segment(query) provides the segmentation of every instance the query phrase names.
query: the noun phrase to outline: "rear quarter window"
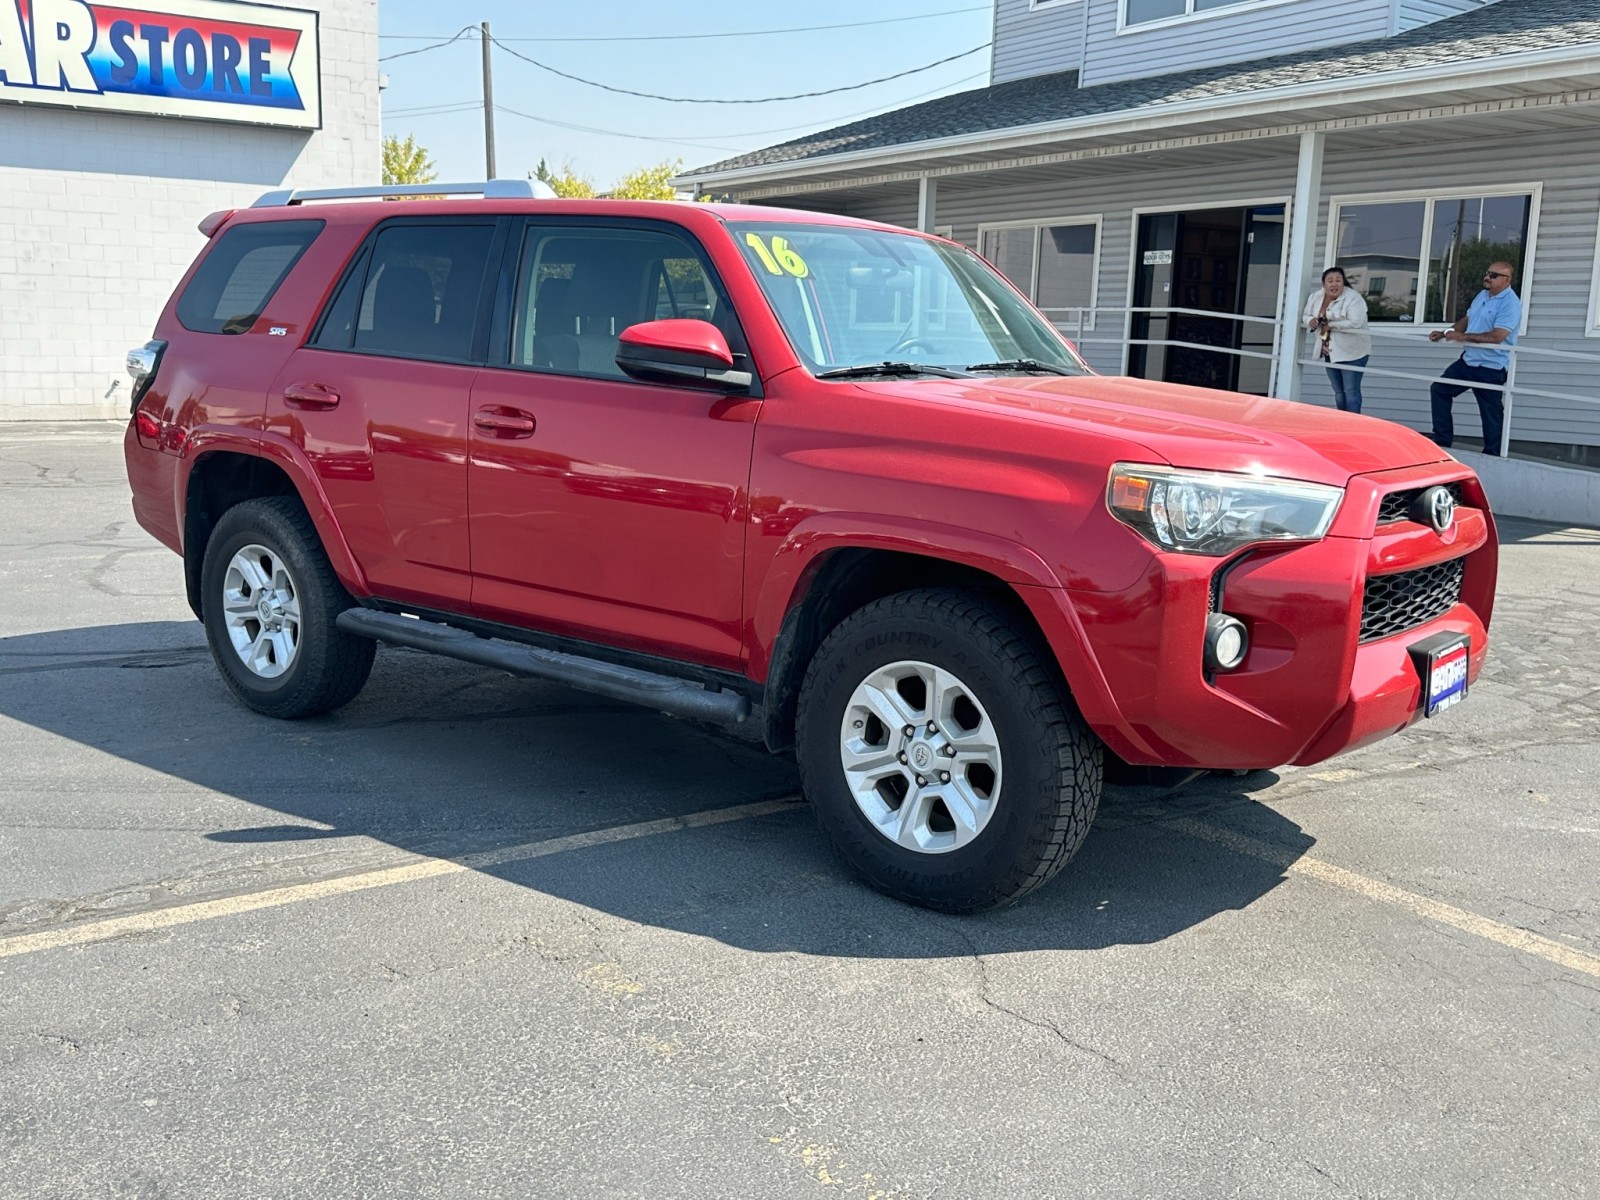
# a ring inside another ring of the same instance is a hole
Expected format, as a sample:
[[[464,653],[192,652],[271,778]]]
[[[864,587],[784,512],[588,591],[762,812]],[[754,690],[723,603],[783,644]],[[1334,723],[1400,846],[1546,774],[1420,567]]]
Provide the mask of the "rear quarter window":
[[[195,272],[177,304],[178,321],[190,331],[217,334],[242,334],[251,328],[289,272],[325,226],[319,219],[242,225],[225,230]]]

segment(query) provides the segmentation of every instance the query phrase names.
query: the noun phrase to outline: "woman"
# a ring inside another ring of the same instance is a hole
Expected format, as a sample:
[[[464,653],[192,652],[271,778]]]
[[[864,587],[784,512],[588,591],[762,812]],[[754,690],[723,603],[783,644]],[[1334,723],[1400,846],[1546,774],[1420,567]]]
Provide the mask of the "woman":
[[[1323,272],[1321,288],[1311,293],[1304,308],[1303,318],[1306,328],[1316,335],[1317,357],[1325,362],[1337,407],[1341,410],[1360,413],[1362,406],[1361,371],[1341,368],[1366,366],[1370,358],[1371,344],[1365,299],[1348,287],[1343,269],[1334,265]]]

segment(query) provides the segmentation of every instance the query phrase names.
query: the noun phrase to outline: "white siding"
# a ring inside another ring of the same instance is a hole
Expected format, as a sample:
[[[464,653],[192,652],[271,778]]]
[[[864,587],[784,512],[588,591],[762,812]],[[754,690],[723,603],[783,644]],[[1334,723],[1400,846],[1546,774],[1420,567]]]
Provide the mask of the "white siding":
[[[1522,346],[1600,354],[1600,339],[1585,337],[1595,269],[1597,217],[1600,213],[1600,132],[1590,128],[1581,132],[1447,143],[1431,150],[1408,147],[1357,156],[1329,150],[1325,164],[1324,200],[1319,216],[1318,265],[1325,263],[1329,201],[1343,194],[1428,191],[1468,195],[1483,189],[1523,183],[1543,183],[1532,252],[1534,269],[1518,283],[1527,308],[1527,333],[1518,339]],[[1510,421],[1513,440],[1600,446],[1600,404],[1516,397]],[[1369,378],[1364,387],[1365,412],[1423,429],[1429,428],[1427,384]],[[1517,384],[1600,399],[1600,365],[1527,357],[1517,365]],[[1372,366],[1434,374],[1448,364],[1461,348],[1380,340],[1375,342]],[[1455,401],[1456,433],[1478,436],[1477,406],[1468,392]],[[1304,399],[1332,404],[1327,384],[1315,369],[1307,369]]]
[[[1542,184],[1531,251],[1533,271],[1518,283],[1529,314],[1522,346],[1600,355],[1600,336],[1588,336],[1600,217],[1600,127],[1570,133],[1461,140],[1354,152],[1329,139],[1311,278],[1288,283],[1299,305],[1327,260],[1327,223],[1333,198],[1390,193],[1460,195],[1523,184]],[[1101,161],[1090,174],[1065,166],[940,179],[935,221],[952,228],[956,239],[976,248],[979,223],[1096,215],[1102,217],[1098,285],[1099,305],[1112,308],[1128,305],[1136,210],[1168,211],[1273,202],[1291,197],[1295,176],[1294,140],[1286,138],[1263,141],[1258,161],[1179,169],[1129,164],[1125,172],[1109,172]],[[1518,384],[1594,398],[1596,404],[1516,396],[1510,422],[1514,440],[1600,447],[1600,364],[1528,357],[1518,365]],[[1426,431],[1430,424],[1427,383],[1369,376],[1364,387],[1366,412]],[[872,194],[855,192],[848,205],[826,203],[826,195],[807,197],[808,205],[913,227],[916,220],[916,189],[898,184]],[[1460,348],[1426,344],[1418,328],[1416,342],[1378,340],[1371,366],[1434,376],[1452,360]],[[1084,350],[1096,369],[1113,373],[1123,370],[1123,317],[1109,312],[1097,321]],[[1331,407],[1331,392],[1319,368],[1306,369],[1301,399]],[[1478,436],[1477,408],[1469,392],[1455,402],[1457,433]]]
[[[1028,76],[1081,68],[1084,86],[1135,77],[1142,77],[1384,36],[1471,11],[1496,0],[1300,0],[1232,13],[1216,11],[1156,28],[1116,32],[1121,0],[1053,0],[1037,7],[1033,0],[996,0],[991,82],[1000,83]]]
[[[1390,31],[1391,11],[1389,0],[1298,0],[1235,12],[1223,9],[1147,29],[1135,26],[1119,34],[1117,28],[1120,0],[1091,0],[1081,86],[1154,76],[1386,36]]]
[[[917,196],[914,190],[908,195],[901,189],[886,189],[874,195],[862,198],[844,206],[829,206],[826,210],[862,219],[897,225],[913,229],[917,226],[918,209]],[[942,226],[950,223],[943,214],[943,209],[936,204],[938,223]]]
[[[204,243],[195,224],[210,211],[248,205],[264,191],[282,186],[340,186],[377,182],[380,168],[380,118],[377,81],[376,0],[309,0],[298,7],[320,9],[323,130],[310,132],[7,104],[0,107],[0,360],[0,419],[71,419],[126,415],[128,407],[125,351],[144,343],[176,282]]]
[[[1083,47],[1085,5],[1089,0],[1057,0],[1037,7],[1032,0],[995,0],[994,45],[992,55],[991,83],[1001,83],[1018,78],[1073,69],[1080,66]]]
[[[1407,30],[1476,9],[1493,0],[1395,0],[1397,12],[1396,19],[1396,31]]]

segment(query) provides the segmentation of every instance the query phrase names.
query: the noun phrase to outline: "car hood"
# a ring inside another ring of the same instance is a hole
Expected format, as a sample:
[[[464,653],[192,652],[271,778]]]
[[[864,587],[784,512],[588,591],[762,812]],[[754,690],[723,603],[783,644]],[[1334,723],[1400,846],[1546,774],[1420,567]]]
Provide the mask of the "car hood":
[[[1111,376],[1051,377],[1028,376],[957,380],[925,378],[877,382],[867,385],[874,393],[889,389],[904,398],[984,407],[1055,423],[1072,424],[1142,445],[1167,464],[1196,469],[1245,471],[1343,486],[1353,475],[1448,460],[1449,455],[1422,435],[1392,422],[1317,406],[1198,387]]]

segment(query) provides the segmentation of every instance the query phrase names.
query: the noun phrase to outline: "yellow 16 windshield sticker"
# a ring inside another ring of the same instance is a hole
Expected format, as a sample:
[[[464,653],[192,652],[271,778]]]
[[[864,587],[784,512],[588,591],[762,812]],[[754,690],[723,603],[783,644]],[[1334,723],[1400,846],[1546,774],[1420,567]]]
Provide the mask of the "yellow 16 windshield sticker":
[[[745,235],[745,242],[752,249],[764,268],[772,275],[789,275],[800,279],[808,276],[809,270],[804,258],[792,248],[783,236],[774,236],[765,242],[760,235],[750,232]]]

